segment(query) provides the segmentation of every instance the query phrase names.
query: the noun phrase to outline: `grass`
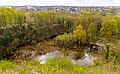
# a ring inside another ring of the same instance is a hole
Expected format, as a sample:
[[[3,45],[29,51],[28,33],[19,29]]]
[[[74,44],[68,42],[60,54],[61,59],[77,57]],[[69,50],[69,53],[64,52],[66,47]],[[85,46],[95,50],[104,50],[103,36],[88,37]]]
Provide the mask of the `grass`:
[[[12,62],[5,60],[0,60],[0,70],[3,70],[15,68],[15,64]]]
[[[5,68],[3,69],[4,68],[0,68],[0,73],[5,74],[87,74],[87,70],[86,72],[85,68],[78,66],[73,65],[72,62],[65,57],[59,57],[61,58],[56,58],[52,60],[53,59],[48,59],[46,63],[47,64],[40,64],[40,62],[31,60],[32,61],[24,61],[21,63],[17,63],[17,65],[14,64],[16,63],[10,62],[9,62],[6,60],[4,61],[6,65],[4,66],[0,66]],[[11,67],[6,67],[7,65]]]
[[[1,60],[0,63],[0,74],[120,74],[120,65],[116,63],[116,64],[110,61],[109,63],[105,63],[105,60],[102,59],[102,57],[94,61],[94,66],[90,66],[86,67],[77,66],[73,65],[71,61],[66,57],[65,56],[63,57],[52,59],[48,59],[46,63],[47,64],[40,64],[40,62],[38,61],[31,60],[23,61],[19,63],[15,63],[11,61],[5,60]]]
[[[116,41],[120,40],[120,38],[112,38],[112,40]]]
[[[116,64],[118,65],[116,65],[112,63],[107,63],[109,64],[104,64],[101,66],[95,66],[86,68],[88,73],[89,74],[120,74],[120,65]]]

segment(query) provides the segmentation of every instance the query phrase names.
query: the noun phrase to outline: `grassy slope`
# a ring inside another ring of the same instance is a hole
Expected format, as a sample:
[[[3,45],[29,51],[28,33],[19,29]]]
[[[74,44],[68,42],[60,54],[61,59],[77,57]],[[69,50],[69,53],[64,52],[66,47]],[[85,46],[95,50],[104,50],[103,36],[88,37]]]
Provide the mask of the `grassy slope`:
[[[82,67],[73,65],[66,57],[61,57],[63,58],[59,58],[52,60],[49,59],[45,65],[40,64],[40,62],[34,61],[30,60],[32,61],[23,61],[20,63],[16,63],[4,60],[4,62],[2,59],[2,63],[0,65],[0,73],[3,74],[120,74],[120,65],[116,64],[115,66],[113,63],[103,64],[99,61],[96,62],[94,66],[90,67]]]
[[[62,58],[57,58],[53,60],[51,60],[49,59],[46,64],[42,65],[42,64],[39,63],[41,62],[33,61],[23,61],[22,63],[18,63],[16,64],[12,62],[4,61],[3,62],[4,66],[3,67],[1,63],[0,66],[3,68],[0,68],[0,73],[9,74],[85,74],[87,73],[85,69],[81,67],[73,65],[66,57],[60,57]],[[7,64],[10,63],[9,65]],[[6,67],[9,66],[11,67]]]

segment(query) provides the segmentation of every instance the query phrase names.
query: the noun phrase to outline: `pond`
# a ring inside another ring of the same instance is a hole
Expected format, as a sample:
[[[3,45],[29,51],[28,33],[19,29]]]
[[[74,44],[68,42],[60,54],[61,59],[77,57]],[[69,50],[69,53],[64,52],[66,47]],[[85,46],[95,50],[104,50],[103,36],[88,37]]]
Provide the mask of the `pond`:
[[[88,53],[87,53],[85,54],[84,55],[81,59],[75,59],[75,55],[73,54],[66,55],[69,60],[75,65],[82,66],[91,66],[95,63],[92,62],[96,59]],[[53,51],[47,53],[43,55],[39,55],[35,52],[32,53],[32,56],[34,60],[40,61],[41,64],[45,64],[47,59],[52,59],[62,57],[66,54],[65,53],[61,51],[57,50]]]

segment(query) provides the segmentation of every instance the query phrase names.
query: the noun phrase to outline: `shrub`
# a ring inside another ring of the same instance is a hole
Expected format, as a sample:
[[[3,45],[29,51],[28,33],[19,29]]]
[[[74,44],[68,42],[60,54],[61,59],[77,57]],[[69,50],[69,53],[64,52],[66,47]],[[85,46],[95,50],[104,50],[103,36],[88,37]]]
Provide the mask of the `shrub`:
[[[6,33],[0,37],[0,44],[4,46],[8,46],[8,45],[11,41],[10,33]]]
[[[58,35],[54,40],[55,43],[60,46],[67,47],[72,47],[76,42],[76,40],[72,34],[63,33],[65,34],[61,35]]]
[[[7,54],[11,54],[11,52],[17,50],[15,49],[22,45],[24,45],[31,42],[25,41],[28,39],[25,38],[25,34],[27,37],[28,32],[24,25],[18,26],[20,25],[15,25],[17,26],[7,27],[5,28],[2,35],[1,35],[0,39],[0,43],[2,46],[0,47],[4,47],[4,51],[3,48],[0,53],[5,57],[8,57]],[[21,41],[24,40],[24,42]]]

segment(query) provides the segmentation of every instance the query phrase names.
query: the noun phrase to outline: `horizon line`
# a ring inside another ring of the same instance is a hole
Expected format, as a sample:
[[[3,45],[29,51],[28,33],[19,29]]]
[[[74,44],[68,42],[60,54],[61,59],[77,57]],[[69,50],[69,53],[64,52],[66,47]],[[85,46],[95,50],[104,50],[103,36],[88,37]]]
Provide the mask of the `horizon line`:
[[[73,7],[71,6],[76,7],[120,7],[120,6],[116,5],[117,6],[113,5],[105,5],[107,6],[103,5],[97,5],[99,6],[95,5],[83,5],[85,6],[81,5],[29,5],[32,6],[68,6]],[[30,6],[28,5],[0,5],[0,6],[4,6],[2,7],[7,6]]]

